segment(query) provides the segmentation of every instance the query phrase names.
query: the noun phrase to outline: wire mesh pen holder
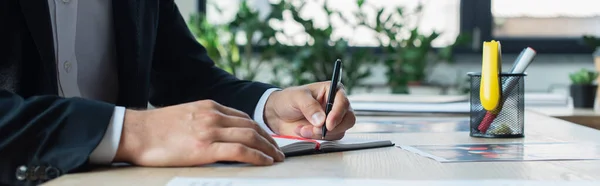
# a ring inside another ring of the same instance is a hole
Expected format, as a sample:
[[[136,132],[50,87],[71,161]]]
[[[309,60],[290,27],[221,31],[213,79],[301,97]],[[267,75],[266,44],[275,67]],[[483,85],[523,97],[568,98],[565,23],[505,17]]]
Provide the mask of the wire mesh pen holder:
[[[519,138],[524,137],[524,77],[527,75],[523,73],[517,74],[504,73],[500,74],[500,80],[502,84],[500,101],[497,109],[490,111],[484,109],[481,102],[480,97],[481,74],[472,72],[467,74],[470,78],[470,136],[474,137],[493,138]]]

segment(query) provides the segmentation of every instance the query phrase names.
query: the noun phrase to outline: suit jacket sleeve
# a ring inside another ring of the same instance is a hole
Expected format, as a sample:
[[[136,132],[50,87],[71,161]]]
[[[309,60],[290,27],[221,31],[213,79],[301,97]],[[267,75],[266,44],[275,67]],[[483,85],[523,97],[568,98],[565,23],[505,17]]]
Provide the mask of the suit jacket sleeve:
[[[205,48],[199,44],[188,28],[177,7],[173,1],[160,1],[159,21],[152,68],[152,86],[150,95],[151,103],[156,106],[164,106],[188,102],[205,99],[211,99],[219,103],[242,111],[252,116],[258,100],[267,89],[274,88],[274,86],[262,83],[243,80],[238,79],[227,72],[215,66],[212,60],[207,56]]]
[[[0,92],[0,185],[36,185],[66,173],[77,172],[88,168],[88,159],[90,154],[102,139],[114,109],[114,105],[78,98],[62,98],[55,96],[38,96],[25,99],[18,95],[3,89]],[[17,179],[17,175],[26,176],[24,180]],[[26,169],[18,171],[21,167]]]

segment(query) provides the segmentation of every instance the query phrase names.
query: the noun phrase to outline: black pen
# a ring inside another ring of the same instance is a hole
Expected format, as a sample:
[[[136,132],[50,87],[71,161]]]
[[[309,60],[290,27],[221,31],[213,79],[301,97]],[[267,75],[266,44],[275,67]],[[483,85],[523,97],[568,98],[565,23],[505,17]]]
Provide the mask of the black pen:
[[[325,112],[326,118],[331,110],[332,110],[333,104],[338,87],[338,83],[341,81],[341,77],[342,63],[340,59],[336,59],[334,66],[333,77],[332,77],[327,101],[326,108]],[[325,139],[326,134],[327,130],[326,123],[325,121],[322,127],[322,139]]]

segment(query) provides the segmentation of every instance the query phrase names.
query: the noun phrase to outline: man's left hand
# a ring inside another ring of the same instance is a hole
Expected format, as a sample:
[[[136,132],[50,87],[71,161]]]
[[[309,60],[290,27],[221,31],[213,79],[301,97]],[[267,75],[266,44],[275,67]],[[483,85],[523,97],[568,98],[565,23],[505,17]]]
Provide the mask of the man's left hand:
[[[274,133],[281,135],[286,135],[317,139],[321,139],[322,135],[322,126],[325,124],[328,130],[325,137],[326,140],[337,140],[343,138],[347,130],[354,126],[356,119],[342,84],[340,84],[335,97],[332,109],[326,117],[325,111],[327,100],[327,96],[330,86],[330,82],[320,82],[302,86],[292,87],[279,91],[273,92],[270,96],[265,106],[264,115],[264,121]]]

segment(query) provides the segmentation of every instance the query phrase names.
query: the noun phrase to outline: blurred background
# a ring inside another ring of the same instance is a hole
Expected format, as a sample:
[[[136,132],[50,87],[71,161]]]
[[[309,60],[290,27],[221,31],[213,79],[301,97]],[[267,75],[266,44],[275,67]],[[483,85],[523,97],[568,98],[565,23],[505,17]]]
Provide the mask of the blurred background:
[[[481,47],[483,41],[498,40],[502,43],[503,69],[508,70],[522,49],[529,46],[539,53],[528,69],[525,84],[527,92],[535,92],[569,94],[569,87],[575,84],[595,84],[596,73],[594,52],[600,44],[596,38],[600,33],[600,1],[593,0],[280,0],[175,0],[196,37],[207,49],[211,57],[221,67],[243,79],[262,81],[285,87],[330,79],[333,62],[339,57],[344,63],[342,81],[351,94],[374,93],[417,94],[465,94],[468,90],[467,72],[481,71]]]

